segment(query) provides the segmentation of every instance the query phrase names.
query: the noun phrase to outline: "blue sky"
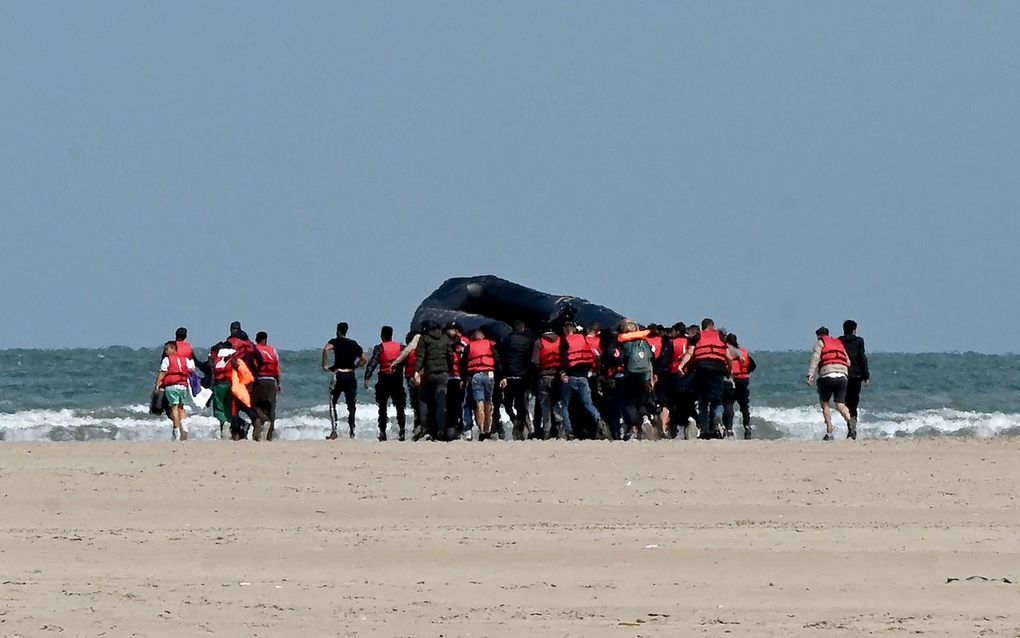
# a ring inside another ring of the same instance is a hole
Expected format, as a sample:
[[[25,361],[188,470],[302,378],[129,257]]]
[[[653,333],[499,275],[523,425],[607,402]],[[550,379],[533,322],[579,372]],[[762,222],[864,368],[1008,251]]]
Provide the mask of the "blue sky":
[[[0,315],[0,347],[154,345],[185,324],[199,344],[218,340],[232,319],[269,332],[281,347],[320,346],[339,319],[351,321],[353,335],[371,342],[384,322],[404,328],[418,302],[448,276],[491,272],[544,290],[586,297],[641,320],[667,322],[713,316],[753,349],[807,348],[815,327],[855,316],[872,350],[1020,352],[1019,333],[994,326],[1016,317],[1020,186],[1020,3],[798,3],[572,2],[297,3],[185,2],[7,2],[0,4],[0,283],[7,303]]]

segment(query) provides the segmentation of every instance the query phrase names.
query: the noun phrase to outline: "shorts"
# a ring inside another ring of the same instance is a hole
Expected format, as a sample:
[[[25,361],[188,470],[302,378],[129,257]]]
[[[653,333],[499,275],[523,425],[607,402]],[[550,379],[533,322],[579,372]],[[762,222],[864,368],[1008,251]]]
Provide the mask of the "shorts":
[[[184,386],[172,386],[164,388],[164,395],[169,406],[184,406],[190,393],[189,389]]]
[[[826,403],[831,399],[838,404],[845,403],[847,387],[847,378],[844,376],[836,377],[822,377],[817,380],[817,386],[819,397],[821,402]]]
[[[491,373],[480,372],[472,375],[470,384],[472,397],[476,403],[488,402],[492,402],[495,386],[494,375]]]

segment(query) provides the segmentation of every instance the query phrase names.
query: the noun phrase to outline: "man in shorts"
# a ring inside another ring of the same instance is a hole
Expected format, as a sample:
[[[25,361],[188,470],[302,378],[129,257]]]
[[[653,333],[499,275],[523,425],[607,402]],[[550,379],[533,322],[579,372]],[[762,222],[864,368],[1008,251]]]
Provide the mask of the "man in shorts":
[[[856,439],[856,428],[845,402],[850,361],[842,341],[831,337],[826,327],[821,327],[816,332],[816,340],[807,372],[807,384],[816,384],[826,429],[823,440],[830,441],[834,440],[830,401],[834,402],[837,410],[847,423],[847,439]]]
[[[176,341],[167,341],[164,346],[164,354],[154,387],[154,392],[161,389],[169,408],[169,415],[173,425],[172,440],[188,440],[188,428],[184,421],[187,416],[185,404],[190,393],[189,380],[190,375],[195,369],[194,362],[192,358],[178,354]]]

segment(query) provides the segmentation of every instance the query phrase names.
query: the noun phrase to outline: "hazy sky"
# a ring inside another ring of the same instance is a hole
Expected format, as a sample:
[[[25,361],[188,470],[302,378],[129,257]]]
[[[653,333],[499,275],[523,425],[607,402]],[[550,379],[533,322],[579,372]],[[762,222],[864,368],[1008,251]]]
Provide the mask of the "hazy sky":
[[[383,322],[404,329],[417,303],[448,276],[493,273],[554,293],[583,296],[645,321],[672,322],[712,315],[752,349],[807,348],[817,326],[857,317],[871,349],[1020,351],[1018,276],[1020,167],[1020,2],[399,2],[6,2],[0,5],[0,347],[157,345],[184,324],[201,345],[222,338],[231,319],[268,332],[281,348],[319,346],[345,318],[356,337],[373,342]]]

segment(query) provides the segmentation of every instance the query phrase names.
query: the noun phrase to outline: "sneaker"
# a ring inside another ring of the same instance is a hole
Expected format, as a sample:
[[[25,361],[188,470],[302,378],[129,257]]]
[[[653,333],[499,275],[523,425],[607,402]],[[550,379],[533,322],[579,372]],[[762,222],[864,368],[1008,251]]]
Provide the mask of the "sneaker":
[[[405,430],[401,429],[398,434],[398,441],[402,442],[405,441]]]
[[[354,428],[351,428],[349,431],[349,437],[350,439],[354,439],[355,437],[355,432]]]
[[[328,440],[335,440],[338,438],[338,434],[336,430],[334,430],[325,438]]]
[[[726,429],[725,434],[725,438],[728,439],[735,439],[735,435],[733,430],[731,429]]]
[[[461,436],[462,440],[467,441],[472,441],[473,439],[473,432],[471,431],[465,431],[467,432],[463,432]],[[481,440],[482,435],[480,435],[479,440]]]
[[[833,441],[834,439],[835,438],[831,435],[833,434],[826,433],[823,438],[822,440],[825,441]]]
[[[381,432],[378,437],[379,442],[383,442],[387,441],[387,436],[385,432]]]
[[[753,438],[752,433],[752,431],[750,427],[745,427],[743,433],[743,437],[746,441]]]
[[[856,427],[857,423],[857,419],[852,419],[848,425],[848,429],[847,438],[852,440],[856,440],[857,436],[857,429]]]

